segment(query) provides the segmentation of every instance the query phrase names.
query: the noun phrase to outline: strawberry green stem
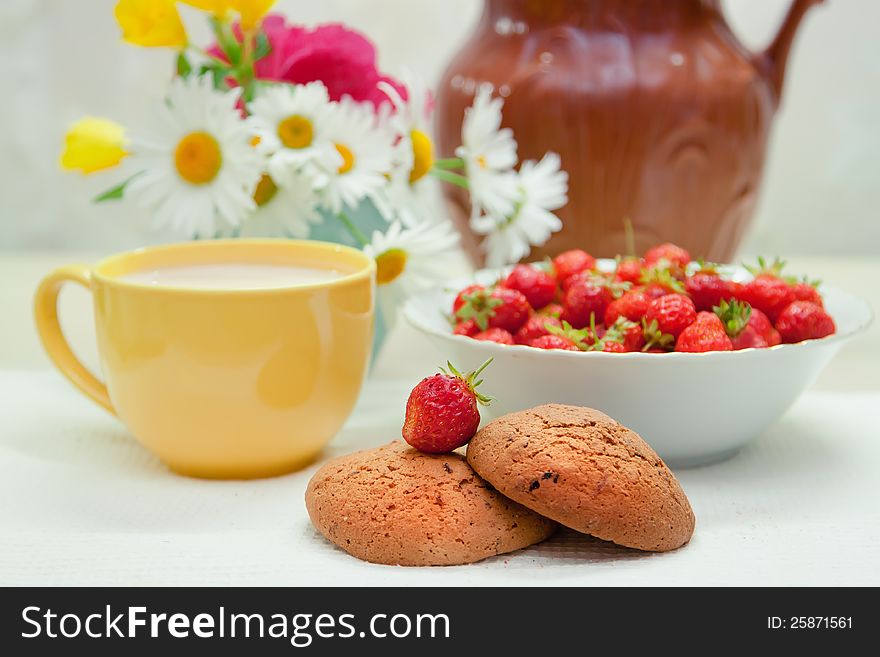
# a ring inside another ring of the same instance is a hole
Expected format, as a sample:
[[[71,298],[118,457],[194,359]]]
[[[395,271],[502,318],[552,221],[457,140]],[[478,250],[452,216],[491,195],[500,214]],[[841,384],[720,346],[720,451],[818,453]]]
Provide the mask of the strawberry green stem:
[[[489,405],[494,398],[482,394],[475,389],[484,382],[482,379],[474,381],[493,360],[493,358],[489,358],[476,370],[463,374],[448,360],[446,364],[448,369],[441,367],[439,368],[442,373],[454,376],[465,382],[470,390],[474,393],[476,399],[482,405]]]

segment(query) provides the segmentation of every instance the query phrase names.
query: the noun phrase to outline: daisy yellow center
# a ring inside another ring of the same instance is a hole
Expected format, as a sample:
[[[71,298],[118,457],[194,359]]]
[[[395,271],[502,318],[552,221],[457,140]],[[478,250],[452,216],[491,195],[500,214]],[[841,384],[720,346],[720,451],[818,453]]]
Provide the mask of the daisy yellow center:
[[[410,173],[409,180],[411,184],[420,179],[428,173],[433,165],[434,160],[433,153],[433,144],[429,136],[420,130],[414,129],[410,134],[413,152],[413,166]]]
[[[338,170],[339,175],[349,172],[355,165],[355,156],[349,148],[343,144],[336,143],[335,146],[343,161]]]
[[[389,284],[398,278],[405,270],[408,257],[407,252],[398,248],[393,248],[382,253],[376,257],[377,273],[377,283],[380,285]]]
[[[311,145],[313,138],[313,126],[311,121],[307,118],[300,115],[292,115],[281,121],[278,125],[277,131],[280,140],[285,147],[293,149],[299,149],[307,147]]]
[[[175,150],[175,166],[179,176],[191,184],[198,185],[209,183],[216,177],[220,170],[222,162],[222,156],[220,146],[214,137],[204,132],[194,132],[186,135],[179,141]]]
[[[256,187],[253,196],[254,201],[257,206],[261,207],[267,204],[274,197],[278,190],[277,186],[269,175],[263,174]]]
[[[478,164],[480,168],[485,169],[487,168],[487,161],[485,156],[484,155],[480,155],[477,159],[477,164]]]

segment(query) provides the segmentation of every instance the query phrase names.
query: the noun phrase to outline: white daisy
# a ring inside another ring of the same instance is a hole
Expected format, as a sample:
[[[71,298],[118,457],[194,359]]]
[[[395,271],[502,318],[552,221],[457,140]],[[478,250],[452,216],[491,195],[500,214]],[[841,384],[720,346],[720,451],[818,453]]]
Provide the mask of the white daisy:
[[[524,161],[517,176],[519,195],[514,211],[510,216],[501,219],[488,215],[472,218],[471,227],[476,233],[487,235],[482,247],[487,254],[486,266],[494,268],[520,261],[530,253],[532,245],[544,245],[552,233],[562,229],[562,222],[552,211],[567,204],[568,174],[560,169],[560,157],[552,152],[546,154],[539,163],[532,160]]]
[[[398,139],[395,149],[395,164],[400,164],[412,184],[423,179],[431,169],[434,161],[434,144],[431,134],[430,122],[432,110],[432,97],[423,80],[405,70],[400,78],[407,91],[407,100],[402,98],[395,87],[385,82],[380,82],[378,86],[388,97],[395,110],[387,118],[388,127],[393,130]]]
[[[375,194],[372,198],[378,210],[388,221],[399,220],[406,227],[413,227],[425,222],[436,223],[436,218],[442,216],[442,212],[438,210],[442,205],[442,199],[439,195],[437,186],[435,181],[427,178],[415,184],[410,184],[406,176],[400,174],[396,171],[392,171],[387,186]]]
[[[364,252],[375,258],[377,266],[377,284],[394,291],[403,297],[435,285],[448,275],[449,267],[448,259],[459,239],[447,222],[438,224],[424,223],[411,228],[404,228],[400,222],[393,222],[384,234],[378,230],[373,233],[371,242],[364,247]]]
[[[336,151],[333,164],[326,171],[327,181],[320,191],[322,204],[333,213],[340,213],[344,207],[356,208],[362,199],[375,197],[387,184],[386,176],[391,170],[392,161],[393,133],[384,126],[377,123],[371,103],[359,103],[348,97],[343,97],[333,108],[328,121],[327,134]]]
[[[303,85],[276,85],[266,88],[249,106],[256,135],[259,139],[257,149],[269,157],[269,173],[275,177],[282,177],[289,169],[297,170],[314,162],[322,168],[328,168],[335,162],[338,155],[327,135],[327,124],[333,105],[329,99],[327,90],[322,82],[316,81]]]
[[[406,226],[414,226],[435,215],[431,210],[437,186],[427,175],[433,166],[435,148],[430,126],[433,99],[423,80],[405,70],[400,78],[407,90],[407,100],[402,98],[395,87],[382,81],[378,85],[390,100],[394,111],[387,116],[387,127],[393,131],[396,139],[392,159],[393,164],[388,185],[383,195],[387,202],[376,204],[389,220],[398,219]],[[390,104],[383,104],[380,108],[380,114],[384,115],[384,111]]]
[[[244,220],[239,228],[230,234],[239,237],[289,237],[306,240],[310,231],[310,225],[319,223],[323,220],[317,208],[318,199],[313,180],[307,174],[300,172],[287,175],[281,185],[267,174],[263,174],[254,192],[254,200],[257,206],[256,211]]]
[[[476,216],[484,212],[497,216],[509,216],[513,211],[518,193],[515,174],[511,170],[517,160],[517,145],[509,128],[501,128],[503,101],[499,98],[492,99],[490,87],[485,85],[478,90],[472,106],[466,109],[462,129],[462,145],[456,151],[456,155],[464,160],[471,198],[472,214]]]
[[[241,90],[215,91],[210,76],[173,79],[166,101],[159,106],[160,123],[153,134],[133,139],[130,165],[137,173],[126,188],[125,197],[152,212],[157,226],[166,226],[191,236],[208,237],[238,224],[255,206],[252,195],[265,161],[251,145],[252,134],[247,120],[243,120],[236,106]]]

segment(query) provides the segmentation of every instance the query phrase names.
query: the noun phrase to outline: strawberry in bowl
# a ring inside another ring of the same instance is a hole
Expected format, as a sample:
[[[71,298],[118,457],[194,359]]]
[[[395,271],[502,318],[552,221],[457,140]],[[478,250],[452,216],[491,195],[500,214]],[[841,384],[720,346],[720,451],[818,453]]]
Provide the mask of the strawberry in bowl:
[[[442,350],[442,357],[473,366],[493,357],[493,367],[484,377],[498,399],[487,412],[501,414],[553,402],[582,405],[600,409],[639,432],[666,461],[679,466],[702,464],[730,456],[772,424],[810,384],[842,345],[870,323],[873,313],[862,300],[830,286],[817,286],[786,276],[780,262],[761,262],[753,269],[694,261],[684,249],[666,243],[637,256],[596,260],[585,251],[566,252],[551,262],[478,272],[474,279],[446,289],[436,289],[410,300],[403,311],[408,321]]]
[[[593,324],[601,334],[621,317],[643,328],[641,339],[624,341],[620,336],[607,338],[623,346],[604,350],[615,354],[639,350],[645,353],[725,351],[760,348],[824,338],[837,332],[835,322],[824,306],[823,298],[815,284],[781,275],[784,263],[778,260],[769,265],[760,257],[758,267],[746,269],[753,275],[744,282],[737,279],[737,269],[691,260],[689,252],[668,242],[649,249],[642,259],[618,258],[612,268],[581,250],[564,251],[550,265],[515,265],[506,276],[497,277],[492,285],[470,284],[457,291],[451,308],[452,333],[479,340],[530,346],[534,340],[550,333],[544,316],[554,317],[579,330]],[[555,344],[568,351],[571,345],[561,340],[543,340],[536,348],[546,349]],[[695,339],[701,333],[722,331],[727,338]],[[687,332],[684,344],[679,337],[700,318],[699,326]],[[595,350],[590,345],[582,346],[581,351]],[[638,263],[638,272],[633,271],[633,263]],[[776,325],[781,319],[783,331]]]

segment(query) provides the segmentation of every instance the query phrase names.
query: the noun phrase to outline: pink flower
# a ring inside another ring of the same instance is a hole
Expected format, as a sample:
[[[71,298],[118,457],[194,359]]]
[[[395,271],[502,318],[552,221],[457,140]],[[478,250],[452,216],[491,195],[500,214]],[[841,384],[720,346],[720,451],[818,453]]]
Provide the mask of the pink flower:
[[[338,100],[346,94],[358,101],[370,101],[377,108],[389,98],[376,86],[381,80],[390,84],[406,99],[406,89],[399,81],[381,74],[376,67],[376,51],[372,42],[362,34],[339,24],[324,24],[311,30],[298,26],[286,24],[282,16],[272,14],[264,19],[262,25],[271,48],[270,53],[255,64],[256,76],[260,79],[302,84],[318,80],[324,83],[332,100]],[[216,56],[223,57],[215,45],[208,51]],[[241,38],[237,27],[236,34]]]
[[[274,13],[265,17],[262,23],[262,30],[266,35],[271,48],[270,53],[255,64],[255,71],[258,78],[267,80],[284,81],[284,73],[289,66],[286,62],[292,55],[296,43],[300,41],[307,31],[304,27],[287,26],[283,17]],[[236,26],[236,36],[240,39],[240,34]]]

